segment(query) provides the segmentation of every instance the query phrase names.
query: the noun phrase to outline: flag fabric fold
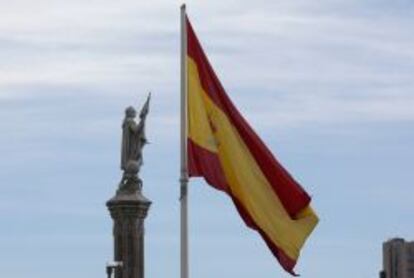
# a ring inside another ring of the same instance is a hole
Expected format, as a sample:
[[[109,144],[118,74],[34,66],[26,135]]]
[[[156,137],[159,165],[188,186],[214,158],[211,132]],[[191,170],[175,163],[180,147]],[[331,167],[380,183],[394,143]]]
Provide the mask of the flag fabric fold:
[[[186,25],[187,35],[187,113],[188,117],[187,128],[187,137],[188,169],[190,177],[202,177],[213,187],[224,192],[229,195],[246,225],[259,233],[273,254],[285,270],[295,276],[294,267],[298,259],[300,251],[306,240],[318,222],[318,218],[310,205],[311,198],[276,159],[238,111],[229,98],[210,64],[187,17]]]

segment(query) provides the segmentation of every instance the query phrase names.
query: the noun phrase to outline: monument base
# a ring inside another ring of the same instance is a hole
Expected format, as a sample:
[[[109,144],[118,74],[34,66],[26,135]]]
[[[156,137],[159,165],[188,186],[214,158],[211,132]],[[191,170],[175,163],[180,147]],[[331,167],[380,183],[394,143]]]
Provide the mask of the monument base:
[[[150,200],[143,196],[140,190],[133,193],[128,191],[128,193],[118,190],[117,194],[106,203],[114,223],[113,227],[114,245],[114,260],[122,263],[122,267],[117,269],[115,272],[115,278],[144,278],[144,221],[147,215],[148,210],[151,204]]]

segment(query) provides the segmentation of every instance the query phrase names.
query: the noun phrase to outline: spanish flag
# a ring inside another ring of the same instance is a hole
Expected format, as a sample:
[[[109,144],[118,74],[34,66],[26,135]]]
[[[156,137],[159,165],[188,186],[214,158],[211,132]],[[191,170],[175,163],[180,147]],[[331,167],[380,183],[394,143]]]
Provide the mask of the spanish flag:
[[[187,147],[188,173],[189,177],[202,177],[213,187],[224,192],[230,197],[246,225],[259,233],[275,257],[286,271],[295,275],[293,270],[305,241],[317,224],[318,218],[310,205],[311,198],[276,159],[238,111],[231,101],[213,70],[187,17],[186,18],[187,51],[186,55],[187,81]]]

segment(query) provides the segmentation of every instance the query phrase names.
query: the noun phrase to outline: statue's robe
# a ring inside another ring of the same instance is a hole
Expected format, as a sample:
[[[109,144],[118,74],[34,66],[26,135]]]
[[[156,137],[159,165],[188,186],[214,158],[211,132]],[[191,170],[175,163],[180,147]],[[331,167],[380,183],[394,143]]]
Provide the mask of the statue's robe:
[[[121,169],[125,171],[127,166],[128,161],[132,160],[137,162],[139,167],[143,164],[142,158],[142,148],[146,142],[146,138],[144,132],[145,128],[144,127],[144,121],[142,121],[137,125],[133,118],[126,118],[124,121],[122,126],[123,130],[122,140],[121,165]]]

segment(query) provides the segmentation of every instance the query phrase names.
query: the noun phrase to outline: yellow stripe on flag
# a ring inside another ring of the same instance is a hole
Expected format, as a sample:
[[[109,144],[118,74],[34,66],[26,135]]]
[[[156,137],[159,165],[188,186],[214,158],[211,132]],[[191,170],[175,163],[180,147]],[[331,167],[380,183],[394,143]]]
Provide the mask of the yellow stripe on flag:
[[[238,133],[227,117],[211,99],[202,87],[196,63],[191,58],[187,56],[188,74],[188,80],[189,138],[201,147],[218,154],[225,177],[232,194],[243,206],[261,230],[265,232],[268,237],[294,261],[298,258],[301,247],[318,222],[318,218],[310,206],[303,209],[293,220],[288,214],[255,160]]]

